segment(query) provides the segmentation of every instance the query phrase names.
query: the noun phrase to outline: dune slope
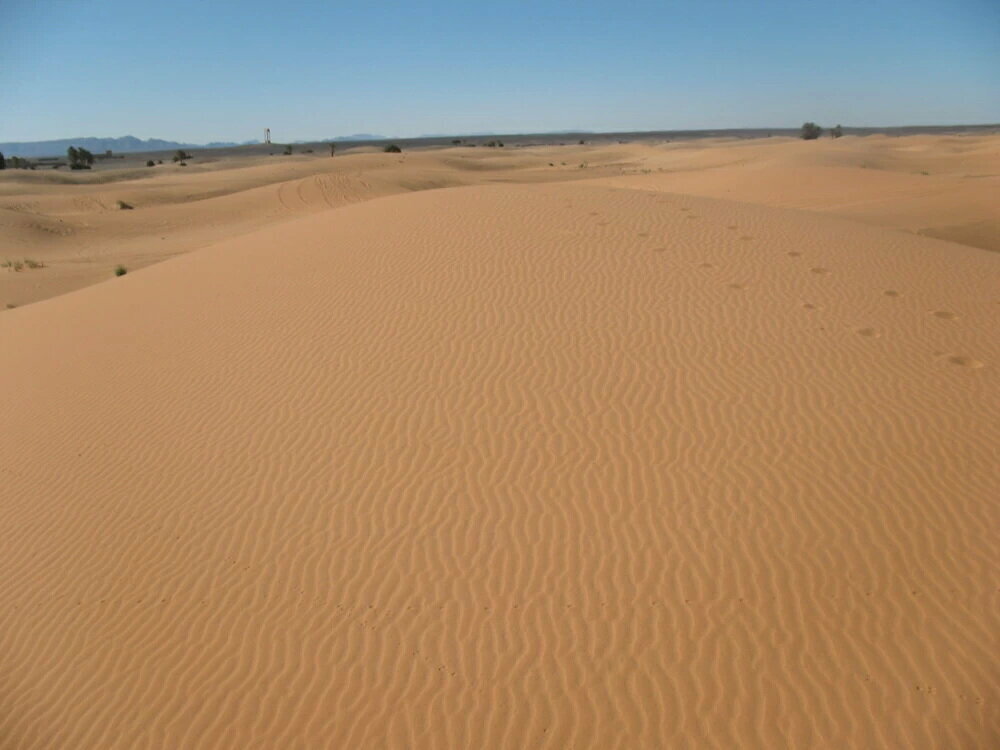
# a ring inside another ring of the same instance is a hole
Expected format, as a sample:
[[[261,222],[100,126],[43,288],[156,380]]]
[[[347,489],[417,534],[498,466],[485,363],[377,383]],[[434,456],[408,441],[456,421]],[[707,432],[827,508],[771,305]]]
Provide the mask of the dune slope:
[[[716,200],[583,185],[460,187],[384,198],[288,222],[0,317],[0,570],[0,744],[5,748],[525,748],[986,748],[1000,737],[996,627],[999,255],[821,216]]]

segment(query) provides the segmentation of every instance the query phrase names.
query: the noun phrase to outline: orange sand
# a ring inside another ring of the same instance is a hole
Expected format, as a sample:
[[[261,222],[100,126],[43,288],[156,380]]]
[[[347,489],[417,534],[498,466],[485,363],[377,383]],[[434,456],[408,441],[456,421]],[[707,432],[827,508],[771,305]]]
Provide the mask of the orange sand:
[[[615,163],[577,170],[519,165],[530,153],[461,156],[408,154],[411,165],[386,166],[378,193],[402,192],[453,178],[465,186],[349,202],[348,189],[330,189],[332,210],[304,194],[304,216],[257,220],[239,211],[288,193],[285,181],[145,211],[219,211],[219,224],[187,230],[211,245],[125,276],[0,314],[0,748],[988,748],[1000,739],[997,591],[1000,407],[1000,254],[918,235],[896,215],[874,216],[874,192],[841,218],[812,207],[787,208],[779,174],[806,166],[761,166],[761,197],[734,183],[734,200],[679,194],[667,171],[644,174]],[[793,160],[804,143],[702,145],[704,161],[766,147]],[[724,194],[735,167],[720,167],[719,186],[702,174],[690,192]],[[58,275],[67,244],[53,235],[50,267],[29,273]],[[92,220],[123,253],[131,240],[101,218]],[[684,148],[622,146],[668,162]],[[206,241],[225,226],[243,228],[231,240]],[[58,187],[44,186],[50,209],[66,199]],[[444,162],[479,159],[480,172]],[[144,212],[107,212],[109,223]]]

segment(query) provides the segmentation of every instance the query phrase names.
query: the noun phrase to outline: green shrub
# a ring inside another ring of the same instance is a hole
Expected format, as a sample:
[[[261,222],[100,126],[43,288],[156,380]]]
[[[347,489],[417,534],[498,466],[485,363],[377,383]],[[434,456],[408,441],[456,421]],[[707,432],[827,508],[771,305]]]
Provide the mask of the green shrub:
[[[805,140],[814,140],[819,138],[822,133],[822,128],[814,122],[807,122],[802,125],[801,132],[801,138]]]
[[[134,206],[122,200],[118,200],[116,203],[118,210],[130,210],[134,209]]]
[[[154,167],[156,163],[152,160],[147,160],[145,166],[148,167]]]
[[[174,153],[173,160],[175,162],[181,162],[191,158],[193,158],[183,150],[179,150]]]
[[[383,150],[386,153],[401,153],[402,149],[398,145],[394,144],[390,144],[385,146]]]
[[[123,276],[127,274],[127,268],[123,265],[119,265],[114,269],[114,273],[116,277]]]

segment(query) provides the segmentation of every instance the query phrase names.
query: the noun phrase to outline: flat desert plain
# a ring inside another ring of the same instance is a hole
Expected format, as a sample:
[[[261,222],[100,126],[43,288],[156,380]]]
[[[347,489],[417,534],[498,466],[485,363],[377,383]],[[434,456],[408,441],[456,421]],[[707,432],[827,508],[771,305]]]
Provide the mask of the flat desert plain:
[[[33,260],[36,267],[1,270],[0,347],[0,748],[991,748],[1000,745],[1000,515],[1000,135],[930,136],[623,144],[242,158],[86,175],[5,172],[0,178],[0,258]]]

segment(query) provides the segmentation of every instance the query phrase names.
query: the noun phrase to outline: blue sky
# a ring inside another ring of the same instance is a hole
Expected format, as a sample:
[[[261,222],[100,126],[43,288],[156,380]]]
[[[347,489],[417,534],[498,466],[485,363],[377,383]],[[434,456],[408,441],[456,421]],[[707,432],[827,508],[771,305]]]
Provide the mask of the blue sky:
[[[825,124],[874,125],[1000,122],[1000,0],[762,0],[638,1],[540,0],[528,3],[462,2],[343,2],[191,0],[1,0],[0,13],[0,141],[131,134],[193,142],[258,139],[267,125],[279,143],[363,132],[405,136],[428,133],[523,132],[569,129],[610,130],[797,126],[807,119]]]

